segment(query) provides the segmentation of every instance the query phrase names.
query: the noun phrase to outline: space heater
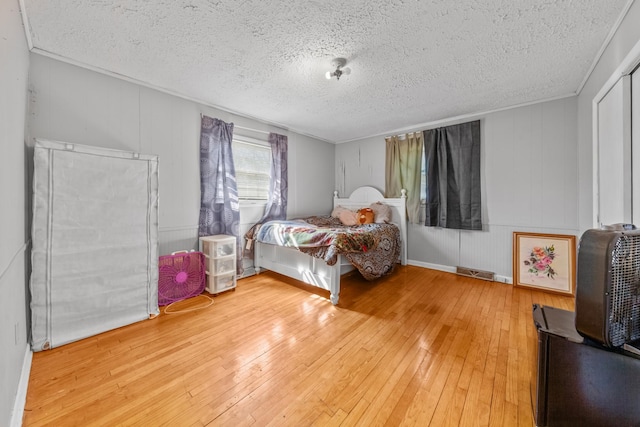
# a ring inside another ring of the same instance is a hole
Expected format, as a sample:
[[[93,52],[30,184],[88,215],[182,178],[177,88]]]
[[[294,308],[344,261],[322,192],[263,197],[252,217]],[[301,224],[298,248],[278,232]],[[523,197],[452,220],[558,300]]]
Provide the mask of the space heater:
[[[189,298],[200,294],[204,291],[206,283],[204,256],[202,252],[193,251],[189,252],[185,251],[182,251],[159,257],[158,303],[160,307],[171,303]]]
[[[627,350],[637,352],[636,345],[629,345],[640,338],[640,231],[630,224],[620,224],[602,229],[587,230],[581,237],[578,250],[576,298],[575,303],[575,327],[579,334],[604,346],[614,348],[623,347]]]

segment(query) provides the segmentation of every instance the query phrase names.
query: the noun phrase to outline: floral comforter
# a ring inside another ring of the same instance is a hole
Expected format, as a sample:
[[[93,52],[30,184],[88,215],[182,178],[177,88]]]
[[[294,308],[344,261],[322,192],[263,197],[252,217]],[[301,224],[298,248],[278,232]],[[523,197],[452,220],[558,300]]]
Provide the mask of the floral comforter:
[[[400,231],[394,224],[368,224],[356,226],[343,226],[339,219],[328,216],[314,216],[300,219],[280,221],[270,221],[261,225],[255,237],[259,242],[295,248],[312,256],[323,259],[327,264],[332,265],[336,263],[338,255],[342,254],[358,269],[365,279],[372,280],[392,272],[400,257]]]

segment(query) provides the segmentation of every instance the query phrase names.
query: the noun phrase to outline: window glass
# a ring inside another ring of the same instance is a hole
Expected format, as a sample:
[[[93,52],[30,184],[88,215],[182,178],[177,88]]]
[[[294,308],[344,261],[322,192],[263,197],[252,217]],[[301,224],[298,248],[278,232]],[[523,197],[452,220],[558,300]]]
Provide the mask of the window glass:
[[[232,143],[233,154],[239,199],[244,200],[267,200],[270,180],[271,158],[271,150],[269,146],[246,142],[234,139]]]
[[[426,176],[426,165],[424,153],[421,156],[421,186],[420,184],[421,193],[420,200],[423,205],[426,201],[427,197]]]

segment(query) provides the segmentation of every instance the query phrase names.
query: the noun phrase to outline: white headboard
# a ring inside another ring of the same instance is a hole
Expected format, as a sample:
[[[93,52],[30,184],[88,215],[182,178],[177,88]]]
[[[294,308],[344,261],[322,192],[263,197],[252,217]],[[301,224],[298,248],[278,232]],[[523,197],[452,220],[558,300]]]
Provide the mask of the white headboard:
[[[402,189],[402,196],[398,198],[385,198],[382,193],[373,187],[367,186],[363,186],[353,191],[349,198],[338,198],[338,191],[334,191],[334,207],[341,206],[348,209],[355,210],[365,207],[369,207],[371,204],[379,201],[390,206],[392,213],[392,223],[396,225],[400,229],[401,239],[401,261],[402,265],[407,265],[407,228],[406,205],[406,190]]]

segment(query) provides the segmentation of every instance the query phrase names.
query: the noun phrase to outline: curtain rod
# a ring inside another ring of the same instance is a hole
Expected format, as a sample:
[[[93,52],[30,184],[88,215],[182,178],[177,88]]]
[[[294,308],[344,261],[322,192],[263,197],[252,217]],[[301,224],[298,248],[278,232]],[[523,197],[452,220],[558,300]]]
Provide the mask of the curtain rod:
[[[265,134],[269,134],[272,132],[268,131],[258,130],[256,129],[245,127],[237,125],[234,124],[234,129],[238,129],[245,130],[253,132],[263,133]]]
[[[390,138],[395,136],[396,137],[401,140],[406,138],[406,135],[409,134],[414,134],[424,132],[419,130],[418,131],[408,132],[403,134],[391,135],[383,137],[386,138],[384,139]]]
[[[254,132],[266,134],[270,134],[272,132],[268,131],[260,130],[242,126],[236,125],[234,122],[234,129],[240,129],[249,131]],[[201,118],[206,114],[200,113]]]

